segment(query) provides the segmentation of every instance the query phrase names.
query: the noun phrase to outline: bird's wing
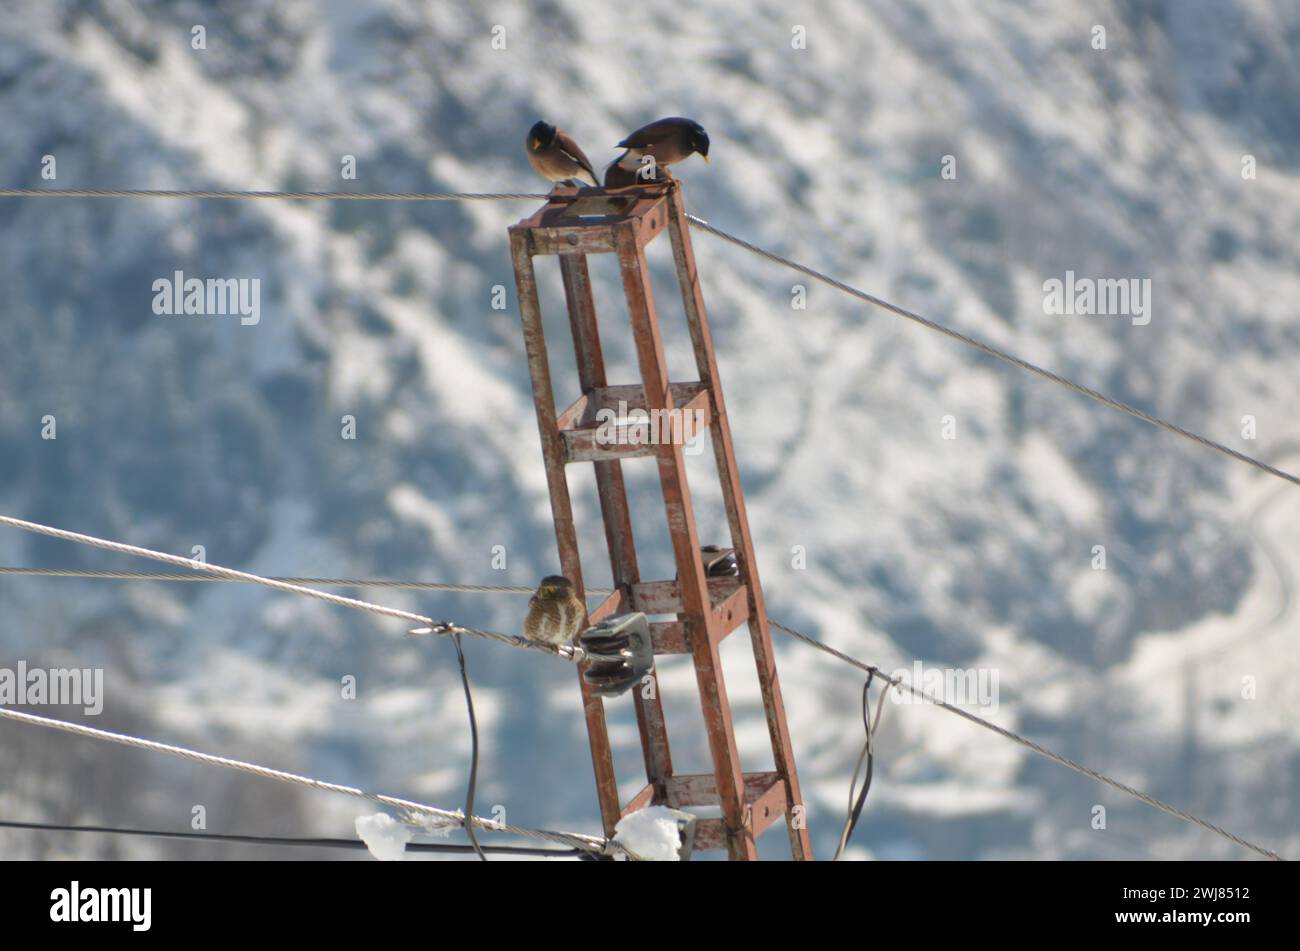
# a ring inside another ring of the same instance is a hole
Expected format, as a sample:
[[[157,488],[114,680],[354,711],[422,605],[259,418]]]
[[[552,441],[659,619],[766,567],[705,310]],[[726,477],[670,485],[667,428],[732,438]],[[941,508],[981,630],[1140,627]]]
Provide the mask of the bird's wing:
[[[680,124],[672,119],[662,119],[651,123],[631,133],[623,140],[616,144],[618,148],[642,148],[664,140],[680,127]]]
[[[590,176],[593,184],[597,183],[594,170],[587,156],[572,138],[567,133],[559,132],[556,139],[556,146],[562,153],[582,167]]]

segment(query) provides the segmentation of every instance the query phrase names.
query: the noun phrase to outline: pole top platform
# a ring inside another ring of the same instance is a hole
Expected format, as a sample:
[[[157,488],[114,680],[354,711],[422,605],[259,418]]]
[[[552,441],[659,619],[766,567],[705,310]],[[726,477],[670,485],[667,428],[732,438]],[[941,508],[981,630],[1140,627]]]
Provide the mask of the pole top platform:
[[[610,188],[576,187],[557,185],[548,196],[545,204],[531,215],[509,228],[512,242],[524,242],[531,255],[559,255],[615,252],[615,230],[620,227],[633,229],[639,245],[647,244],[667,225],[669,211],[669,198],[673,189],[681,187],[677,181],[669,181]]]

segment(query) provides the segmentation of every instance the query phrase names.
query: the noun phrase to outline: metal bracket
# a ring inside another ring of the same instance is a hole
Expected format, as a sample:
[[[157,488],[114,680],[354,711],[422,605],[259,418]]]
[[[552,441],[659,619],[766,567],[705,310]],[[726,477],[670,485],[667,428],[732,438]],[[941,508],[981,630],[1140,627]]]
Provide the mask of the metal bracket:
[[[604,697],[620,696],[645,678],[653,670],[654,658],[653,645],[646,614],[636,612],[606,618],[580,635],[579,642],[589,664],[581,676],[597,695]]]

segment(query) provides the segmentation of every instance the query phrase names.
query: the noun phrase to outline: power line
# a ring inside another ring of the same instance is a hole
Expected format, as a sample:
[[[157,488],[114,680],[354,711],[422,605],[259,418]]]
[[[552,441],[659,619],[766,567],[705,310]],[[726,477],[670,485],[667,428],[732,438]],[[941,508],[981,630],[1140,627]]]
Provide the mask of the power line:
[[[0,576],[61,577],[113,580],[197,582],[243,581],[248,579],[208,574],[191,574],[168,572],[150,572],[131,570],[106,570],[29,567],[0,567]],[[481,585],[393,580],[269,576],[269,580],[293,584],[347,587],[364,587],[459,592],[532,594],[535,589],[522,586],[500,585]],[[610,593],[609,589],[588,589],[587,595],[602,595]]]
[[[249,582],[291,593],[299,594],[343,606],[424,624],[434,624],[433,619],[406,611],[332,594],[301,585],[277,580],[192,559],[31,522],[0,514],[0,524],[106,550],[155,560],[234,580]]]
[[[771,626],[845,663],[884,679],[891,685],[908,691],[947,711],[1022,745],[1041,756],[1142,801],[1162,811],[1228,839],[1239,845],[1271,859],[1280,859],[1276,852],[1262,848],[1221,828],[1040,745],[1024,737],[960,708],[930,696],[907,682],[891,677],[878,667],[844,653],[774,619],[769,619]],[[521,586],[491,586],[354,579],[297,578],[300,582],[358,587],[385,586],[397,588],[421,588],[461,592],[509,593],[518,594],[531,593],[533,589]],[[37,574],[42,576],[111,577],[148,578],[156,580],[249,580],[237,572],[233,576],[148,575],[132,572],[105,573],[58,569],[26,569],[0,568],[0,574]],[[461,627],[444,623],[433,627],[443,634],[458,630],[523,647],[540,647],[537,643],[521,638]],[[589,595],[610,594],[610,589],[587,589]],[[0,523],[16,522],[0,515]]]
[[[1274,851],[1263,848],[1222,828],[1042,746],[1027,738],[927,693],[920,688],[900,678],[893,678],[877,667],[838,651],[807,635],[774,620],[769,620],[773,626],[803,642],[862,670],[883,678],[891,685],[907,691],[911,694],[1025,747],[1039,755],[1137,799],[1166,813],[1202,828],[1272,860],[1281,860],[1281,856]]]
[[[394,797],[364,791],[357,788],[324,781],[231,758],[214,755],[183,747],[82,725],[0,706],[0,719],[6,719],[136,748],[160,752],[285,783],[354,797],[399,810],[403,821],[418,828],[429,827],[419,816],[433,821],[436,827],[452,826],[459,827],[470,821],[478,828],[554,842],[598,855],[606,855],[611,850],[626,854],[631,858],[641,858],[617,842],[583,834],[515,826]]]
[[[773,619],[769,619],[772,626],[783,632],[859,669],[883,678],[889,683],[1019,744],[1046,758],[1133,797],[1167,813],[1212,832],[1268,858],[1279,859],[1277,853],[1256,845],[1204,820],[1040,745],[1024,737],[960,708],[926,694],[918,688],[900,679],[892,678],[875,666],[843,653],[807,635]],[[450,625],[443,623],[444,633],[461,630],[509,643],[516,638]],[[355,586],[370,586],[370,582],[354,579],[308,579],[320,583],[328,582]],[[516,586],[494,586],[487,589],[495,592],[524,593],[532,589]],[[456,585],[442,585],[441,590],[477,591],[489,586]],[[334,597],[314,590],[285,583],[287,588],[327,599]],[[223,569],[230,572],[227,580],[271,580]],[[18,528],[34,525],[0,515],[0,524],[19,523]],[[60,531],[55,537],[74,536],[73,541],[88,537]],[[535,646],[536,642],[518,638],[518,646]],[[409,582],[384,582],[392,586],[417,584]],[[174,556],[165,556],[169,560],[173,559],[189,564],[188,560]],[[50,569],[19,569],[23,571],[50,571]],[[602,589],[592,589],[587,593],[600,594]],[[9,569],[0,569],[0,573],[9,573]],[[419,619],[432,624],[426,617]],[[353,599],[340,599],[347,603]]]
[[[783,256],[731,234],[694,215],[686,215],[691,225],[758,256],[808,276],[851,296],[949,337],[994,358],[1064,387],[1112,408],[1296,485],[1300,485],[1300,477],[1095,390],[837,279],[821,271]],[[126,198],[320,200],[457,201],[542,200],[550,196],[530,193],[471,193],[449,192],[413,193],[383,192],[311,192],[212,190],[0,189],[0,197],[52,198]]]
[[[505,644],[512,647],[536,650],[564,660],[577,663],[586,659],[586,652],[578,645],[556,644],[532,640],[519,635],[512,635],[462,626],[451,622],[440,622],[431,626],[408,631],[408,636],[418,636],[428,634],[450,635],[454,638],[463,633]]]
[[[356,839],[319,838],[228,834],[205,832],[133,829],[103,826],[71,825],[0,820],[0,829],[101,834],[218,842],[223,843],[359,850],[369,849],[365,843]],[[578,849],[557,849],[516,845],[485,845],[478,848],[490,854],[510,854],[589,859],[591,853]],[[469,845],[454,843],[406,843],[406,851],[449,854],[474,854],[474,848]]]
[[[380,587],[447,591],[528,593],[533,589],[515,586],[487,586],[345,579],[266,577],[64,530],[29,522],[6,516],[0,516],[0,523],[34,532],[110,550],[187,566],[210,574],[188,574],[61,569],[0,568],[0,575],[167,581],[234,581],[255,583],[291,593],[301,594],[344,606],[400,618],[428,625],[409,633],[465,634],[506,644],[513,647],[534,650],[572,662],[580,662],[585,656],[580,647],[537,642],[523,637],[454,624],[364,601],[337,596],[305,586],[311,584],[354,587]]]
[[[475,593],[533,594],[536,588],[516,585],[484,585],[396,580],[282,576],[268,576],[269,580],[294,584],[361,588],[365,587]],[[72,569],[37,567],[0,567],[0,576],[57,577],[115,580],[193,582],[243,581],[248,579],[215,575],[116,570]],[[585,590],[588,596],[604,596],[612,593],[612,589],[590,588]]]
[[[859,299],[945,335],[1011,365],[1034,374],[1157,427],[1190,440],[1299,486],[1299,477],[1118,400],[859,289],[815,269],[782,256],[723,231],[690,214],[689,223],[747,251],[808,276]],[[112,190],[69,190],[3,189],[0,197],[87,197],[94,198],[155,197],[174,198],[439,201],[533,199],[546,198],[542,195],[508,193],[399,193]],[[1269,858],[1278,859],[1277,855],[1194,816],[1073,761],[979,717],[930,696],[910,684],[887,677],[876,668],[834,650],[775,621],[774,626],[853,665],[884,677],[888,682],[1016,742],[1056,762],[1135,797],[1167,813],[1193,823]],[[1,515],[0,524],[203,571],[228,580],[248,581],[350,607],[433,625],[430,618],[251,574],[40,525]],[[461,627],[457,629],[496,639],[508,637]],[[14,711],[0,710],[1,715],[14,715]]]
[[[839,280],[813,268],[777,254],[724,231],[693,215],[687,215],[692,225],[754,254],[815,279],[842,292],[956,340],[985,354],[1054,383],[1162,429],[1185,438],[1299,486],[1300,477],[1130,405],[986,343],[964,334]]]
[[[474,193],[452,192],[417,193],[391,192],[342,192],[338,191],[316,192],[225,190],[134,190],[112,189],[12,189],[0,189],[0,197],[25,198],[155,198],[190,199],[308,200],[415,201],[468,201],[543,200],[549,197],[544,194],[522,193]]]

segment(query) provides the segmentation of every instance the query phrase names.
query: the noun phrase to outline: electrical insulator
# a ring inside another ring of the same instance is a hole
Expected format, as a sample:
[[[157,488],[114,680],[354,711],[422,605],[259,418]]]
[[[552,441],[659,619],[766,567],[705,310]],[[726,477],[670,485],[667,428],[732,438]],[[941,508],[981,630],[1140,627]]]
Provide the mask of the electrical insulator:
[[[679,810],[672,810],[676,818],[680,844],[678,852],[680,860],[689,861],[694,850],[694,842],[696,830],[697,817],[690,813]]]
[[[583,679],[597,695],[604,697],[620,696],[640,681],[654,668],[653,645],[645,613],[635,612],[610,617],[580,634],[580,644],[586,654],[588,665],[583,674]]]

